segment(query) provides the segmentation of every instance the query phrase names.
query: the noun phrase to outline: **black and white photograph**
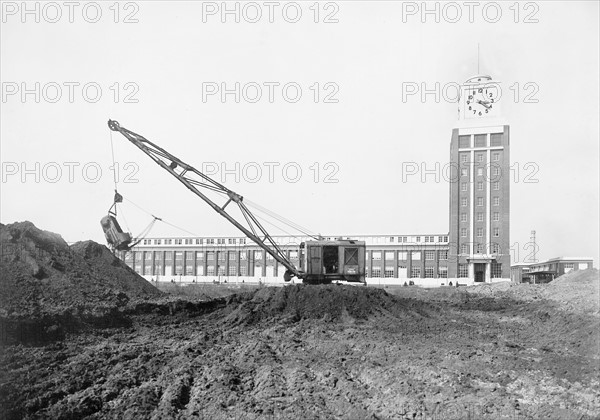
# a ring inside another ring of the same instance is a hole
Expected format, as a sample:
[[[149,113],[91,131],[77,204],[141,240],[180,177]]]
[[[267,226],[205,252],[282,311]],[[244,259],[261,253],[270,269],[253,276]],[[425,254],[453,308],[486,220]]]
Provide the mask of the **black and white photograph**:
[[[600,1],[370,1],[364,0],[232,1],[0,1],[0,420],[36,419],[365,420],[600,420]]]

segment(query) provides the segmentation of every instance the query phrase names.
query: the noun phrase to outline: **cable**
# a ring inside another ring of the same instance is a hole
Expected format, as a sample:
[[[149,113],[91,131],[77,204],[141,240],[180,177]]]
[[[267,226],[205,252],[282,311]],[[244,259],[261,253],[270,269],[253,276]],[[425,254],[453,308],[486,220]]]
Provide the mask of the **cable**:
[[[255,203],[248,200],[243,201],[249,205],[249,206],[254,208],[259,211],[266,214],[271,217],[288,226],[291,227],[305,235],[317,239],[317,236],[313,233],[312,233],[306,228],[298,224],[293,222],[286,218]]]
[[[114,148],[113,141],[113,131],[109,129],[110,135],[111,152],[112,158],[113,168],[113,177],[115,192],[117,191],[117,170],[115,166]]]
[[[161,219],[162,222],[168,225],[180,230],[189,234],[193,236],[201,236],[193,232],[191,232],[187,230],[172,224],[166,221]]]
[[[151,216],[156,220],[158,219],[160,221],[170,226],[187,233],[193,236],[201,236],[196,234],[185,229],[175,225],[167,221],[162,218],[159,218],[154,215],[143,208],[129,199],[125,198],[123,199],[127,201],[142,211]]]
[[[131,232],[131,229],[128,224],[127,219],[124,213],[123,209],[121,209],[121,216],[124,222],[125,226],[127,230],[127,231]]]
[[[255,203],[248,201],[248,205],[263,213],[264,213],[270,216],[291,227],[292,227],[301,232],[308,235],[308,229],[302,227],[302,226],[295,223],[286,218]]]
[[[301,236],[295,235],[270,222],[261,216],[255,215],[257,218],[279,230],[294,238],[302,238]],[[310,236],[312,235],[308,235],[306,236]]]

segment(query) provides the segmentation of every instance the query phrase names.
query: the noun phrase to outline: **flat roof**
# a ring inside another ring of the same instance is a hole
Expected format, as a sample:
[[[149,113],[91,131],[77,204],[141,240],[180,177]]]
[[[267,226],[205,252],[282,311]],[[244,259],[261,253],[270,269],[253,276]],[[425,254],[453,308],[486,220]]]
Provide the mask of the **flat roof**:
[[[556,257],[550,259],[533,263],[520,263],[511,265],[511,268],[522,267],[530,267],[538,265],[542,265],[550,263],[559,262],[593,262],[593,257]]]

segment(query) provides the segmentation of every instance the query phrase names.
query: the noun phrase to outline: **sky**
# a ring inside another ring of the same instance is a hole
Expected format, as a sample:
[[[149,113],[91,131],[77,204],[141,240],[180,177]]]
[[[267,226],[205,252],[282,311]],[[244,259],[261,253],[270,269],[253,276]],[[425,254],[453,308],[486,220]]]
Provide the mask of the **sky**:
[[[296,2],[173,2],[141,2],[75,2],[71,7],[59,2],[22,2],[2,2],[0,76],[2,83],[0,145],[2,168],[0,219],[3,224],[28,220],[43,229],[59,233],[69,242],[89,239],[105,242],[99,222],[113,202],[114,178],[111,139],[116,163],[119,192],[128,200],[120,206],[119,219],[134,234],[143,230],[155,214],[171,224],[156,223],[151,236],[188,236],[181,229],[200,236],[235,235],[237,230],[125,139],[107,128],[109,118],[142,135],[250,200],[312,231],[328,235],[448,233],[448,187],[443,168],[448,163],[451,132],[457,121],[456,86],[478,73],[492,76],[502,87],[502,112],[511,130],[511,241],[514,263],[523,262],[530,253],[530,231],[536,230],[539,260],[560,256],[590,256],[598,267],[599,241],[599,2],[476,2],[472,9],[463,2]],[[283,231],[265,223],[272,235]]]

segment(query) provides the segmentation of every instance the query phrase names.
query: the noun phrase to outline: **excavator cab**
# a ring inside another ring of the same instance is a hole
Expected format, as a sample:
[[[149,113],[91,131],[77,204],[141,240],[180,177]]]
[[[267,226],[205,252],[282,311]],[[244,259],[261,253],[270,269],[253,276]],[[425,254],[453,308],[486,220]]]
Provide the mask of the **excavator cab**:
[[[335,281],[344,281],[354,283],[365,283],[365,268],[366,262],[365,253],[366,245],[364,241],[346,240],[340,238],[333,241],[329,240],[309,241],[301,243],[300,248],[300,270],[304,272],[304,276],[303,281],[310,284],[326,284]]]
[[[118,222],[115,217],[109,214],[101,219],[101,225],[105,235],[107,241],[114,249],[122,251],[126,251],[130,249],[130,245],[132,241],[132,237],[129,233],[123,232]]]

